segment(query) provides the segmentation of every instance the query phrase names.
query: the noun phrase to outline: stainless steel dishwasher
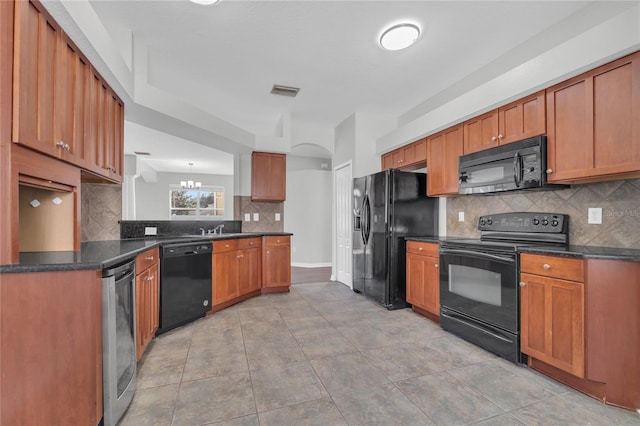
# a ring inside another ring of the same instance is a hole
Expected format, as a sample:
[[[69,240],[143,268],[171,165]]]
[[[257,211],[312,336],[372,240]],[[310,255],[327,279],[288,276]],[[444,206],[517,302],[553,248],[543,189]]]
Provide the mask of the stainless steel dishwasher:
[[[135,316],[135,261],[130,261],[123,264],[104,270],[102,282],[103,380],[104,426],[115,426],[131,402],[136,388]]]
[[[160,259],[160,322],[157,334],[163,333],[190,322],[205,315],[210,308],[212,293],[212,243],[190,242],[184,243],[168,244],[162,247]]]

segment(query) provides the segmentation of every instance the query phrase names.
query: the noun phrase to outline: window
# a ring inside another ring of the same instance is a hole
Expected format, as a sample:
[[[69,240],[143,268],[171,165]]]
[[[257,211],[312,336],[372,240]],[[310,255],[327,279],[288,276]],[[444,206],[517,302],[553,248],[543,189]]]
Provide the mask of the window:
[[[212,187],[204,186],[198,189],[184,189],[176,186],[170,188],[170,217],[173,219],[187,219],[191,217],[207,217],[215,219],[221,219],[224,215],[224,188],[220,187]]]

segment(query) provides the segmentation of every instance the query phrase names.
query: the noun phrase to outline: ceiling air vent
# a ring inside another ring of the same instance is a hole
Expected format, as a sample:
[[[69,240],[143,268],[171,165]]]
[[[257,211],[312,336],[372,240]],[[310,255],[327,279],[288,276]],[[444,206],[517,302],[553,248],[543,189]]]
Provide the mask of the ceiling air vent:
[[[299,88],[279,85],[273,85],[272,89],[271,90],[271,94],[272,94],[291,97],[295,97],[298,93],[300,89]]]

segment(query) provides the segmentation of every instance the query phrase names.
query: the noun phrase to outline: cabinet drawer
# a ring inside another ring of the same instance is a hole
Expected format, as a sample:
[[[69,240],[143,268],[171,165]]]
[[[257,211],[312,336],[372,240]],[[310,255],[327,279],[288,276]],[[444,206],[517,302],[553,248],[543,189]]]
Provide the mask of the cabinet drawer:
[[[262,246],[262,242],[260,237],[255,237],[257,238],[248,238],[238,239],[238,249],[245,250],[243,249],[259,248]]]
[[[269,236],[265,237],[265,245],[269,247],[278,246],[282,246],[289,245],[290,243],[290,237],[288,236]]]
[[[584,261],[580,259],[553,256],[537,255],[523,253],[520,258],[521,262],[521,272],[581,282],[584,282]]]
[[[159,257],[159,248],[158,247],[146,251],[136,256],[135,265],[137,275],[154,265],[158,263]]]
[[[413,241],[407,241],[407,252],[419,255],[429,256],[438,258],[439,254],[439,248],[438,244],[434,243],[429,243]]]
[[[238,250],[239,240],[237,239],[231,239],[227,240],[217,241],[213,242],[213,253],[220,253]]]

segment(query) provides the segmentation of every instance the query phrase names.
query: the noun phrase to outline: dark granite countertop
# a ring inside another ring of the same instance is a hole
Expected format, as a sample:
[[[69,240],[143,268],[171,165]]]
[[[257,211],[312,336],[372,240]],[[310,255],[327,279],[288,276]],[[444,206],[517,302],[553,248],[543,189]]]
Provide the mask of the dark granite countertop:
[[[20,253],[20,263],[11,265],[0,265],[0,273],[37,272],[54,271],[89,270],[99,270],[113,266],[131,259],[143,251],[166,244],[203,241],[209,241],[267,236],[291,236],[291,233],[267,232],[263,233],[234,233],[218,235],[192,236],[170,236],[139,239],[128,239],[90,242],[82,242],[80,251],[42,252],[26,252]]]
[[[404,240],[410,241],[414,241],[432,243],[438,243],[442,241],[446,241],[446,237],[432,236],[407,236]]]
[[[631,261],[636,262],[640,261],[640,249],[620,248],[592,246],[583,246],[571,245],[567,247],[536,247],[534,246],[520,247],[519,251],[523,253],[527,253],[581,258],[592,259],[603,259],[612,260]]]

